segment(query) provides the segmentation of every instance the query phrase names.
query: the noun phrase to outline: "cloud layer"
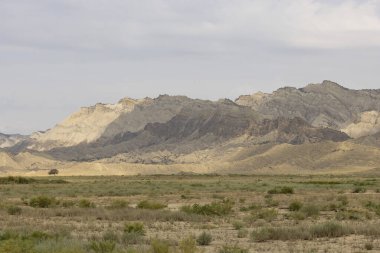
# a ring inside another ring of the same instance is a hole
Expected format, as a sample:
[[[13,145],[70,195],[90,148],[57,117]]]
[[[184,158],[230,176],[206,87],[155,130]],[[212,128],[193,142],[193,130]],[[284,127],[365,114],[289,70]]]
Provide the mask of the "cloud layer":
[[[302,86],[308,83],[330,79],[352,88],[379,88],[380,79],[377,68],[380,64],[380,0],[322,0],[318,1],[306,0],[237,0],[233,1],[225,0],[71,0],[1,0],[0,5],[0,58],[1,118],[0,131],[25,133],[46,128],[80,106],[92,104],[99,101],[112,102],[124,96],[138,97],[155,96],[162,93],[187,95],[193,97],[216,99],[220,97],[233,98],[242,93],[251,93],[258,90],[269,91],[284,85]]]

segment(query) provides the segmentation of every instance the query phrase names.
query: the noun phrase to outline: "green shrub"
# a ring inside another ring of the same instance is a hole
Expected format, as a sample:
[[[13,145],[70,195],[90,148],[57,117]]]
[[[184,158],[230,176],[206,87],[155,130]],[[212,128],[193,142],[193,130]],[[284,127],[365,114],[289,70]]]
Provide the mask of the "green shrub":
[[[244,212],[253,210],[262,208],[263,207],[258,205],[252,204],[249,206],[244,206],[240,208],[240,211]]]
[[[288,215],[288,217],[293,219],[296,220],[302,220],[306,219],[306,215],[300,211],[296,211],[291,213]]]
[[[310,235],[307,230],[306,230],[302,227],[264,227],[257,230],[252,231],[251,235],[251,239],[256,242],[262,242],[270,240],[281,240],[283,241],[300,239],[305,240],[310,238]]]
[[[197,252],[196,241],[193,236],[190,236],[184,239],[180,242],[179,247],[182,253],[193,253]]]
[[[349,202],[348,203],[348,199],[347,196],[338,196],[337,199],[338,202],[340,202],[340,206],[347,206]]]
[[[7,240],[0,243],[0,253],[35,253],[35,251],[33,249],[33,244],[32,242],[28,240],[14,239],[9,239],[11,240]]]
[[[29,202],[29,205],[36,208],[48,208],[53,206],[56,205],[57,202],[55,198],[53,197],[41,196],[40,196],[32,198]]]
[[[196,242],[197,240],[198,245],[205,246],[209,245],[211,243],[212,239],[212,238],[211,234],[210,234],[206,232],[203,232],[198,236]]]
[[[0,180],[0,184],[28,184],[33,183],[37,181],[36,179],[23,177],[18,176],[18,177],[9,176],[7,177],[1,177]]]
[[[129,223],[125,224],[124,231],[126,233],[133,233],[143,235],[145,235],[144,224],[139,222],[134,222],[136,223]]]
[[[286,186],[282,186],[284,187],[276,187],[272,189],[271,188],[268,192],[268,194],[292,194],[294,193],[294,189],[292,187]]]
[[[201,215],[216,216],[224,216],[230,214],[232,211],[233,206],[233,202],[229,200],[224,200],[220,202],[213,202],[210,204],[203,205],[195,204],[191,206],[182,206],[181,210],[187,213],[192,213]]]
[[[95,204],[90,201],[86,199],[81,199],[78,204],[79,207],[82,208],[94,208],[96,207]]]
[[[53,236],[45,232],[41,231],[33,231],[28,237],[31,239],[40,241],[45,240],[46,240],[52,237]]]
[[[369,242],[367,242],[366,244],[365,242],[364,248],[367,250],[372,250],[374,248],[373,243]]]
[[[145,235],[145,231],[144,226],[142,223],[136,222],[134,223],[129,223],[125,224],[124,231],[124,233],[122,237],[122,241],[127,244],[141,244],[143,240],[143,236]]]
[[[122,236],[122,241],[124,244],[131,245],[140,245],[144,243],[145,243],[144,236],[138,233],[130,232],[132,233],[124,233]]]
[[[69,208],[75,206],[75,201],[69,200],[65,200],[61,201],[60,205],[65,208]]]
[[[114,252],[116,246],[115,242],[111,241],[92,241],[90,245],[90,249],[91,249],[96,253],[110,253]]]
[[[166,208],[167,206],[167,205],[162,203],[151,201],[145,200],[138,203],[137,208],[144,209],[150,209],[154,210]]]
[[[326,222],[322,224],[317,224],[311,227],[310,231],[313,237],[317,238],[326,237],[330,238],[335,237],[340,237],[346,235],[350,233],[350,231],[343,226],[344,225],[334,222]]]
[[[235,230],[239,230],[243,228],[244,227],[244,223],[241,221],[234,221],[233,224],[232,224]]]
[[[365,193],[366,192],[366,188],[358,186],[359,187],[355,187],[352,192],[353,193]]]
[[[153,239],[151,242],[151,252],[154,253],[169,253],[169,248],[170,248],[169,244],[165,241],[156,239]]]
[[[270,222],[277,218],[278,212],[278,211],[272,208],[269,209],[265,208],[266,209],[262,209],[252,212],[251,217],[254,220],[262,219],[266,221]]]
[[[303,204],[299,201],[293,201],[289,206],[289,211],[298,211],[302,208]]]
[[[119,238],[117,234],[113,231],[106,231],[103,235],[103,239],[104,241],[108,241],[119,242]]]
[[[128,206],[128,202],[124,200],[113,200],[111,204],[107,207],[110,209],[122,209],[127,207]]]
[[[365,203],[365,207],[369,210],[375,212],[379,217],[380,215],[380,203],[375,203],[371,201],[369,201]]]
[[[221,248],[219,252],[220,253],[247,253],[249,252],[248,249],[243,249],[237,246],[223,246],[222,250]]]
[[[300,209],[300,213],[301,212],[307,217],[314,217],[318,216],[320,212],[320,208],[318,206],[311,204],[309,204],[304,206]]]
[[[336,220],[362,220],[366,218],[370,218],[370,216],[357,211],[351,210],[347,210],[349,211],[338,211],[335,216]]]
[[[283,227],[266,227],[255,230],[251,233],[251,237],[253,241],[260,242],[271,240],[280,240],[284,241],[293,240],[309,240],[317,238],[328,237],[328,238],[339,237],[351,234],[353,232],[350,228],[338,223],[329,221],[321,224],[316,224],[309,227],[305,226]]]
[[[0,241],[3,241],[13,239],[17,239],[19,238],[19,234],[15,232],[10,230],[7,230],[0,233]]]
[[[279,205],[279,201],[273,199],[272,195],[269,195],[269,194],[265,196],[265,202],[267,207],[275,207]]]
[[[20,207],[16,206],[9,206],[7,209],[7,213],[10,215],[20,215],[22,211],[22,209]]]
[[[247,237],[249,232],[248,231],[247,229],[240,229],[238,232],[237,237],[240,238],[246,238]]]

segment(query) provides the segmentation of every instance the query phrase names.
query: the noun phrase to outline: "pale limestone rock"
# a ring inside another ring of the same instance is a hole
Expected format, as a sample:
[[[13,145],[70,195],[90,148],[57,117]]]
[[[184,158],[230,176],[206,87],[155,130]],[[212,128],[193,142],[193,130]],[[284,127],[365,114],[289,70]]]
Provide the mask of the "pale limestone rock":
[[[353,138],[357,138],[374,134],[380,131],[380,112],[376,111],[366,111],[368,112],[363,112],[360,116],[360,117],[359,121],[352,123],[345,128],[341,130],[350,136]]]
[[[137,104],[142,103],[145,99],[137,100],[128,98],[124,98],[115,104],[103,104],[99,103],[94,106],[81,108],[79,111],[71,115],[62,122],[58,124],[53,128],[43,133],[36,133],[31,136],[33,140],[33,144],[28,147],[28,148],[42,151],[56,147],[64,147],[73,146],[82,143],[88,143],[97,140],[108,126],[111,123],[118,118],[121,114],[131,112]]]

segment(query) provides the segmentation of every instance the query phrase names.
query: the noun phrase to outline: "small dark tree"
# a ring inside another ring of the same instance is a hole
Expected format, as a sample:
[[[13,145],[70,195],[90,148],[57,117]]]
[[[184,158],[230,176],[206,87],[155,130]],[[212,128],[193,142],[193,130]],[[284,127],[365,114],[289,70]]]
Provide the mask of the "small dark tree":
[[[57,175],[59,173],[58,169],[52,169],[50,170],[49,170],[48,174],[51,175]]]

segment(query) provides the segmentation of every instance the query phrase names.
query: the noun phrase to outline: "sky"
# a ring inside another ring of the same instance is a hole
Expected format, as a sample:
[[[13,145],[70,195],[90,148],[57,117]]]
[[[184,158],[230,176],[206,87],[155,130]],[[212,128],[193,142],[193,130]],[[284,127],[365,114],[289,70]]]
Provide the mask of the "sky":
[[[81,107],[91,105],[98,102],[113,103],[124,97],[142,98],[155,97],[160,94],[181,95],[202,99],[235,98],[242,94],[251,94],[258,91],[270,92],[284,86],[302,87],[308,84],[331,80],[351,89],[380,89],[380,0],[169,0],[0,0],[0,132],[29,134],[35,131],[48,129]]]

